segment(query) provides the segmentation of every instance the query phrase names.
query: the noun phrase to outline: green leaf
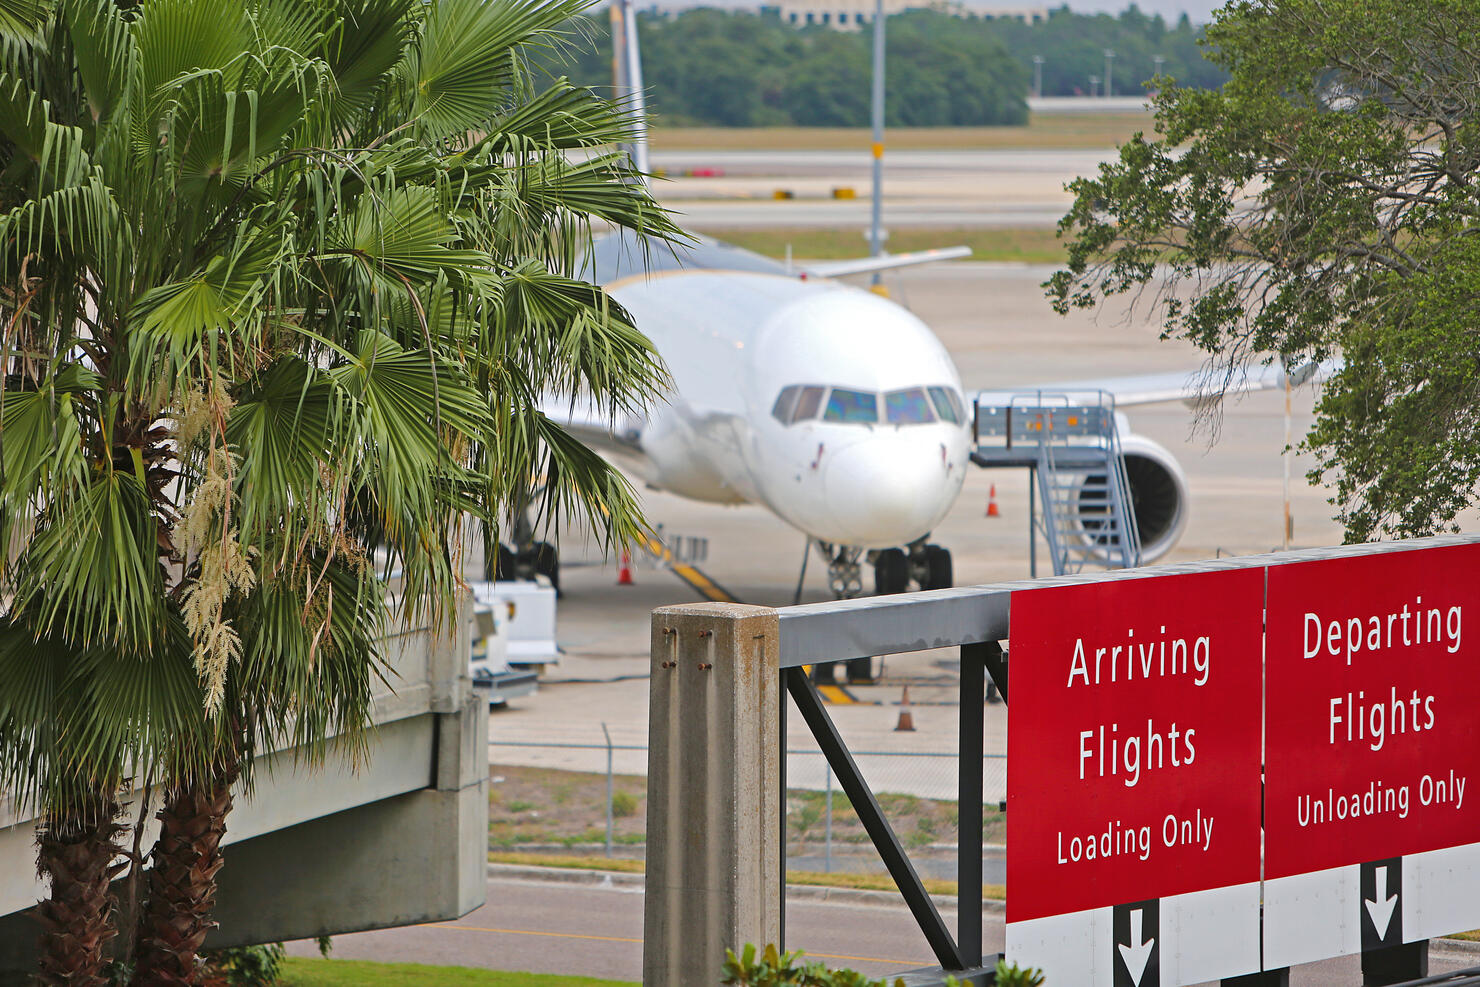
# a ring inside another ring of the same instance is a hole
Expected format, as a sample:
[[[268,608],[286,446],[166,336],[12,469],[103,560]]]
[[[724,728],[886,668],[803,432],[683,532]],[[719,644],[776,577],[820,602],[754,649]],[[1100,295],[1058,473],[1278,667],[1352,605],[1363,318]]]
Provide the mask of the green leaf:
[[[247,540],[255,543],[265,534],[283,532],[290,540],[298,534],[304,518],[325,516],[331,509],[334,492],[323,483],[322,469],[352,451],[347,441],[336,448],[330,437],[340,430],[344,411],[330,381],[299,358],[288,356],[271,365],[242,395],[227,418],[227,441],[242,456],[236,484],[241,507],[240,526]]]
[[[53,507],[42,514],[26,558],[17,566],[15,608],[35,611],[38,632],[63,638],[80,648],[99,646],[131,652],[149,648],[162,632],[165,608],[162,574],[156,560],[158,549],[155,524],[146,490],[134,475],[107,469],[71,502]]]
[[[0,0],[0,37],[23,42],[30,42],[37,39],[41,29],[44,25],[51,6],[46,0]]]
[[[414,90],[413,113],[431,140],[454,136],[487,125],[507,104],[507,89],[515,78],[514,48],[534,42],[555,29],[584,7],[586,0],[510,0],[493,4],[482,0],[438,0],[428,12],[411,80]]]

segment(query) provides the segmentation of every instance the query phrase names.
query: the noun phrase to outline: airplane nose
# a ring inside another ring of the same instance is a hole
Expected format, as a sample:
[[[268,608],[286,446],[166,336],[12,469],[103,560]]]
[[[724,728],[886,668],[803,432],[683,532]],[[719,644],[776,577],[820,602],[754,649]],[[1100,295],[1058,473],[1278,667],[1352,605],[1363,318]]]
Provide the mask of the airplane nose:
[[[959,466],[951,468],[948,448],[938,441],[902,436],[876,436],[839,451],[826,466],[824,485],[830,514],[839,527],[838,542],[869,547],[890,547],[904,545],[927,534],[946,514],[960,485]]]

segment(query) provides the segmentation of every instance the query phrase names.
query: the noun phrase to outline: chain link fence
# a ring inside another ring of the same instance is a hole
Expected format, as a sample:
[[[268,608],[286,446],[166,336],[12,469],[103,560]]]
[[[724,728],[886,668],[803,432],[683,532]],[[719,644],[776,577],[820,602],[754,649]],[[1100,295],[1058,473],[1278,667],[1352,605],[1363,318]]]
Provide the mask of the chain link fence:
[[[612,743],[609,738],[604,743],[534,742],[526,740],[490,740],[490,762],[495,779],[520,768],[555,769],[590,778],[586,802],[551,796],[548,806],[526,788],[514,804],[543,820],[580,815],[589,822],[578,840],[564,837],[569,848],[627,856],[640,850],[642,836],[631,817],[641,820],[645,801],[632,790],[645,788],[647,745]],[[955,847],[959,838],[957,804],[959,758],[954,751],[859,750],[850,752],[901,841],[910,848],[923,874],[954,878]],[[807,871],[880,871],[876,853],[820,749],[794,740],[786,760],[788,862],[793,869]],[[999,809],[1006,796],[1006,756],[998,752],[983,756],[984,844],[999,847],[1004,838],[1005,814]],[[545,789],[564,793],[570,786],[543,774]],[[546,845],[531,837],[524,845]],[[638,798],[636,808],[624,802]],[[510,847],[521,841],[511,836]],[[939,856],[938,868],[930,862]]]

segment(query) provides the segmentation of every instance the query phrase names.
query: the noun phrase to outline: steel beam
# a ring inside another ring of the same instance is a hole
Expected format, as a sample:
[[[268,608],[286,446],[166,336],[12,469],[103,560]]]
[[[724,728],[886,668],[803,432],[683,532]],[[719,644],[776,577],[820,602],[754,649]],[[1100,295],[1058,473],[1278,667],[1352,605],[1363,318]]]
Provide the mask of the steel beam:
[[[964,967],[978,967],[982,961],[982,838],[983,810],[982,806],[985,684],[986,664],[990,650],[1001,650],[995,642],[962,646],[960,656],[959,746],[958,751],[958,921],[957,942]]]
[[[787,688],[849,799],[938,961],[948,970],[965,969],[960,952],[934,903],[924,888],[907,855],[824,707],[815,686],[800,668],[788,668],[785,673]],[[980,887],[980,868],[976,884]]]
[[[780,665],[785,668],[818,662],[877,656],[1007,639],[1011,592],[1038,588],[1272,566],[1290,563],[1353,557],[1480,542],[1480,535],[1463,535],[1303,550],[1025,580],[996,584],[801,605],[779,609],[781,644]]]
[[[1429,940],[1422,940],[1391,947],[1366,951],[1361,954],[1362,984],[1366,987],[1378,987],[1403,983],[1428,976]]]

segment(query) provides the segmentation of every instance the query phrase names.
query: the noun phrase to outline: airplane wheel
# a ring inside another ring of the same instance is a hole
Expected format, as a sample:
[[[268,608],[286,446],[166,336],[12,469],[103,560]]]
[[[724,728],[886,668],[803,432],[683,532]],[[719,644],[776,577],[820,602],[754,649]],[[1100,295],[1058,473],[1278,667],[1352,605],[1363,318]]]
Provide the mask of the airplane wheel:
[[[954,585],[952,556],[949,551],[938,545],[931,544],[925,547],[925,559],[927,575],[925,590],[935,589],[949,588]]]
[[[874,563],[876,595],[888,595],[907,592],[910,575],[908,558],[902,550],[895,548],[879,552]]]
[[[812,664],[810,676],[815,685],[831,685],[836,683],[835,662],[820,662]]]
[[[872,658],[864,657],[848,660],[846,668],[847,681],[851,684],[856,683],[868,684],[875,681],[873,671]]]
[[[517,579],[517,561],[515,553],[500,543],[497,548],[497,552],[494,579],[502,581]]]
[[[558,550],[551,544],[544,542],[535,542],[532,551],[532,558],[535,574],[546,576],[557,593],[557,597],[561,595],[559,577],[559,571]]]

